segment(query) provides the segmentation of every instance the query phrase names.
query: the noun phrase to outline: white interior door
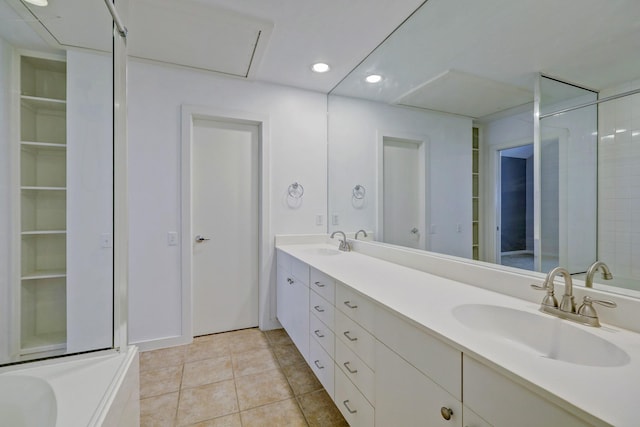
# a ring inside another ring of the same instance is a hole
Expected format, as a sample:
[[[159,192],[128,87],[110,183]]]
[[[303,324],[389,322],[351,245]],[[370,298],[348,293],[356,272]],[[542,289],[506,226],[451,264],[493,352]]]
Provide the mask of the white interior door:
[[[193,328],[194,336],[249,327],[257,326],[259,309],[258,272],[258,243],[259,221],[258,198],[259,193],[258,126],[253,125],[197,119],[193,121],[192,166],[193,293]]]
[[[425,198],[423,178],[424,174],[421,170],[421,161],[420,144],[416,142],[385,137],[383,143],[383,242],[414,248],[425,248],[424,212]]]

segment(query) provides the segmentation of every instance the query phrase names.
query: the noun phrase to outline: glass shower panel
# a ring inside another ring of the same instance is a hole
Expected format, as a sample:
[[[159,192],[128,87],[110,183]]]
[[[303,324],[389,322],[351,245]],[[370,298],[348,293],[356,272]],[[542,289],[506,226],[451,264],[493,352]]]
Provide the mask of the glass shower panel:
[[[0,225],[9,234],[0,244],[0,365],[113,347],[113,94],[112,23],[110,14],[103,3],[86,3],[86,14],[62,14],[58,20],[32,19],[47,12],[20,2],[0,2],[0,18],[12,25],[0,26],[0,110],[16,113],[0,115]],[[73,39],[82,49],[67,49],[63,41],[70,38],[69,28],[74,29]],[[62,9],[75,7],[73,3],[63,1],[56,4]],[[83,25],[68,20],[80,15]]]
[[[584,104],[596,100],[598,95],[592,91],[552,79],[542,77],[540,84],[541,93],[540,148],[540,244],[541,270],[545,273],[557,266],[565,267],[572,273],[584,272],[596,258],[597,194],[597,106],[593,105],[558,114],[546,115]]]

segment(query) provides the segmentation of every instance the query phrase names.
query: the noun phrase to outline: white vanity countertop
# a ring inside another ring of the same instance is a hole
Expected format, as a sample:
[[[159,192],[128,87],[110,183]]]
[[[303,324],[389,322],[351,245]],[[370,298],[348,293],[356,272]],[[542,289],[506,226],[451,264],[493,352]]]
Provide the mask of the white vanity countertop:
[[[637,426],[640,422],[640,334],[604,324],[601,328],[588,327],[569,322],[574,326],[609,341],[624,350],[630,357],[630,363],[617,367],[584,366],[546,358],[529,349],[498,340],[487,339],[485,335],[463,325],[453,316],[453,308],[463,304],[486,304],[522,310],[542,316],[550,316],[537,311],[540,305],[409,268],[354,252],[342,253],[338,255],[319,255],[317,248],[336,248],[325,244],[281,244],[276,247],[365,295],[422,326],[429,332],[466,354],[494,367],[512,379],[552,399],[562,399],[574,407],[566,409],[593,424],[607,423],[616,426]],[[532,327],[531,334],[537,333]]]

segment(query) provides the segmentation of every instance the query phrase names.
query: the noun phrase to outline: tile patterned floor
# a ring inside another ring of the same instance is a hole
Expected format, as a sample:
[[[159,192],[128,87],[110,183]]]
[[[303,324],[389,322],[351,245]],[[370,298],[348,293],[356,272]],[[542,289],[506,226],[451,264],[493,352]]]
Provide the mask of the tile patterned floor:
[[[264,332],[257,329],[247,329],[195,338],[193,344],[141,353],[140,366],[141,426],[163,427],[184,426],[213,427],[294,427],[301,426],[336,427],[348,425],[305,361],[283,329]]]

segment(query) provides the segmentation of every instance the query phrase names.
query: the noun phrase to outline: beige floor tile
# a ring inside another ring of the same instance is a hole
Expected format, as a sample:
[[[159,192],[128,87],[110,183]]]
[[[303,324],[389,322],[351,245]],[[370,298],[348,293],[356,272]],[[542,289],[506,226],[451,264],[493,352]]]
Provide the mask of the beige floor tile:
[[[240,413],[243,427],[305,427],[308,425],[298,405],[294,399],[286,400],[244,411]]]
[[[271,403],[292,398],[293,394],[285,376],[279,369],[274,369],[263,373],[244,376],[236,379],[236,386],[240,411],[245,410]]]
[[[272,347],[273,350],[281,366],[285,366],[294,364],[298,364],[305,361],[302,355],[293,344],[277,345]]]
[[[185,361],[189,362],[193,361],[225,356],[230,354],[229,342],[228,337],[223,334],[214,334],[195,338],[193,343],[187,346]]]
[[[164,349],[142,352],[140,355],[140,371],[180,365],[184,363],[186,350],[186,346],[178,346]]]
[[[348,424],[330,397],[325,390],[321,390],[310,393],[297,397],[303,413],[310,427],[348,427]]]
[[[283,345],[294,344],[284,329],[275,329],[266,331],[265,330],[265,334],[272,345]]]
[[[253,350],[268,348],[269,346],[269,342],[263,332],[255,328],[247,329],[231,332],[229,334],[229,346],[232,354],[238,354]]]
[[[183,366],[181,365],[162,368],[140,371],[140,397],[145,398],[177,391],[179,391],[182,377]]]
[[[230,415],[209,420],[200,423],[194,424],[190,427],[242,427],[241,421],[239,413],[235,413]]]
[[[254,374],[278,368],[279,367],[275,357],[271,351],[267,348],[232,355],[232,359],[234,374],[236,378],[241,376]]]
[[[227,415],[238,412],[238,407],[235,389],[235,385],[233,380],[229,380],[203,386],[182,390],[180,396],[177,415],[178,425],[183,426]]]
[[[321,384],[313,372],[305,362],[299,363],[300,364],[284,366],[283,371],[295,395],[299,395],[323,389]]]
[[[227,356],[201,360],[185,363],[182,384],[182,388],[190,388],[221,381],[233,379],[233,373],[231,357]]]
[[[177,411],[179,392],[172,393],[140,400],[140,423],[141,427],[165,427],[163,426],[171,427],[175,426],[176,409]]]

